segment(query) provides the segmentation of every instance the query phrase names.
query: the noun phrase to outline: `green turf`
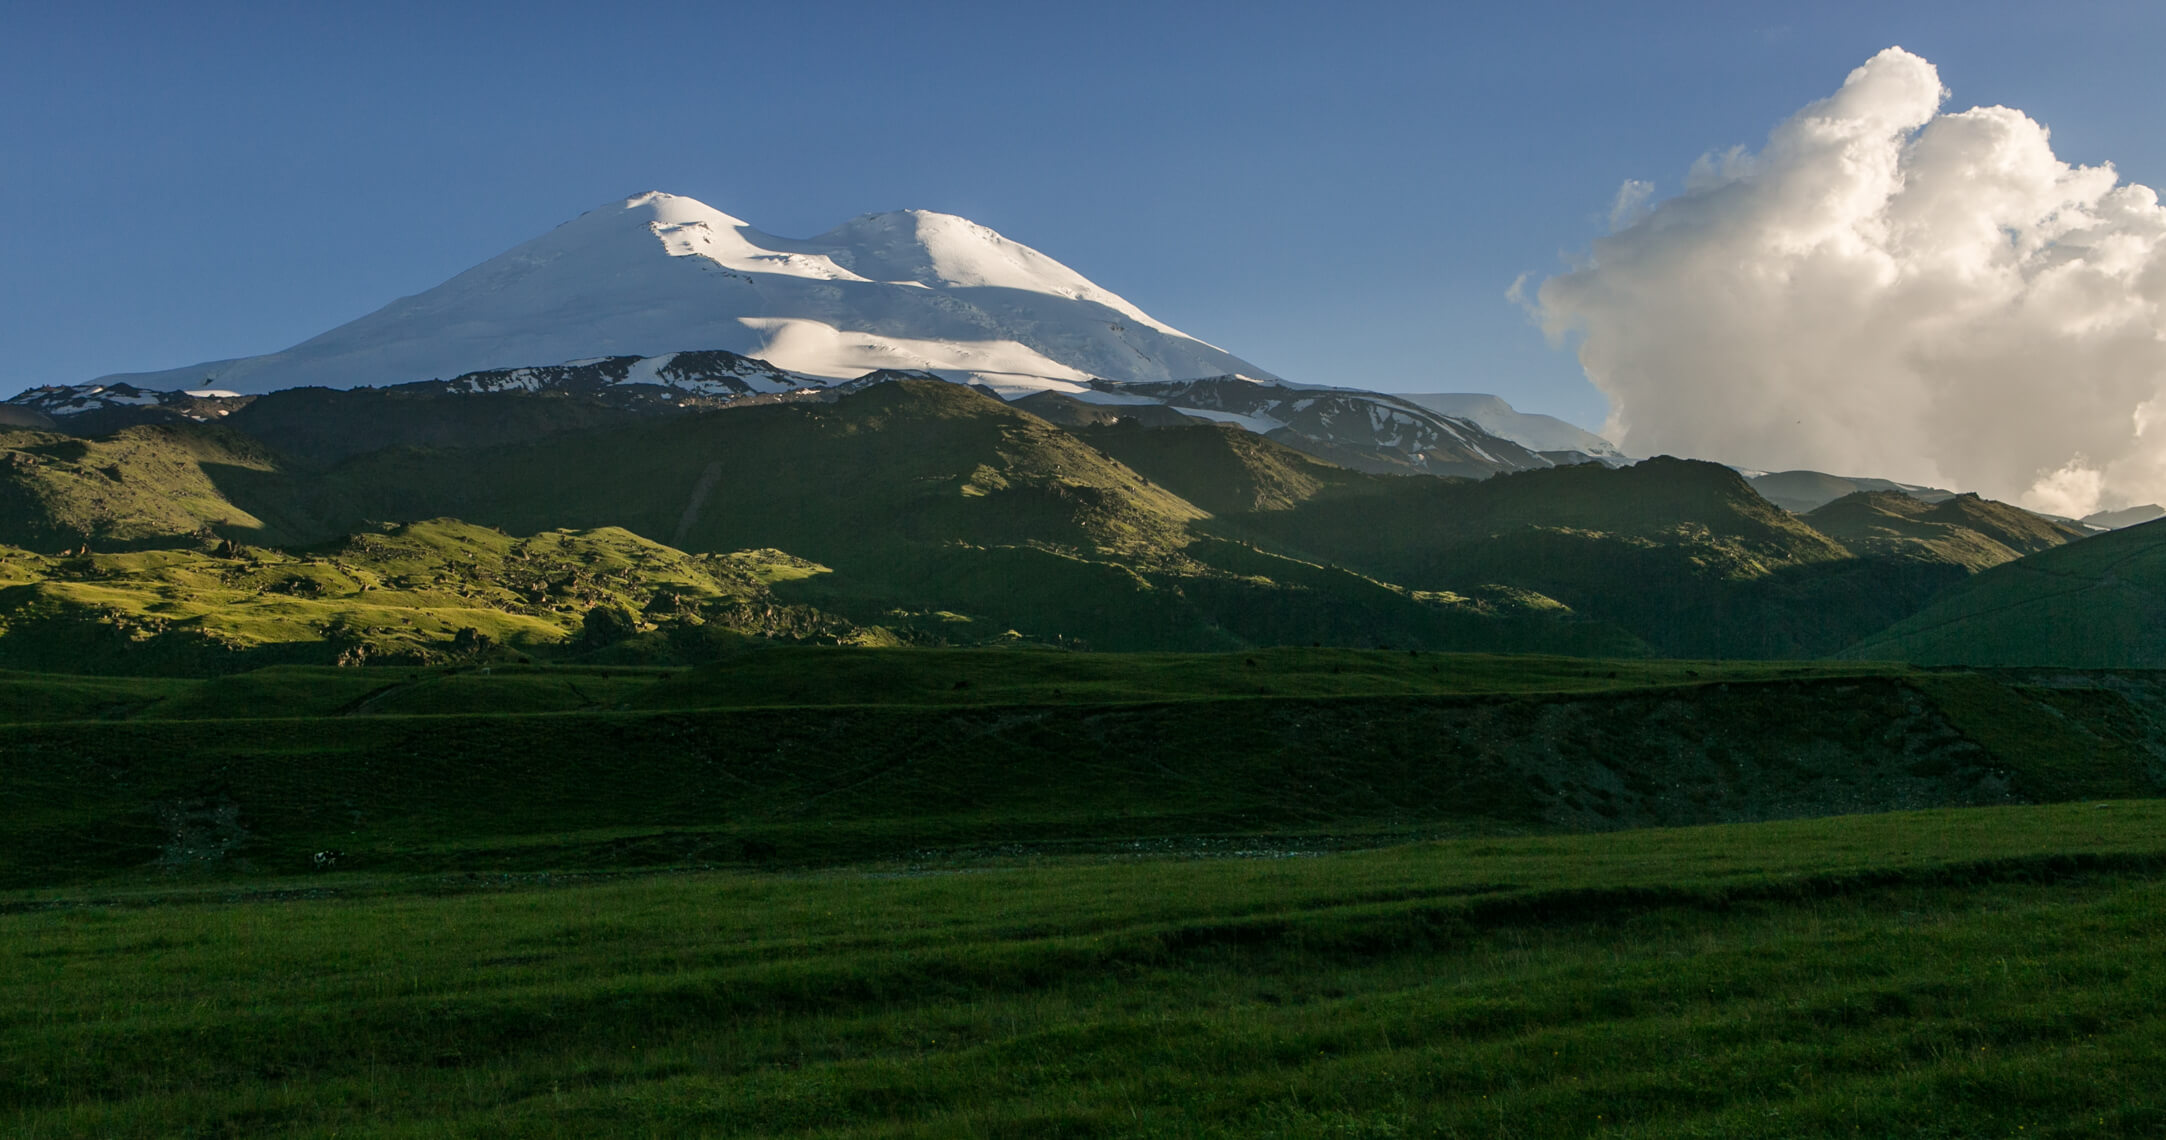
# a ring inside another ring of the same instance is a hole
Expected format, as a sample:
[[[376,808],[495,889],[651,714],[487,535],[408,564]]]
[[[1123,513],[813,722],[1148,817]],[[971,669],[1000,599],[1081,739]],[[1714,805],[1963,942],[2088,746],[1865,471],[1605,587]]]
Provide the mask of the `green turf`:
[[[13,724],[0,724],[0,796],[10,807],[0,838],[0,885],[54,885],[173,873],[243,882],[306,870],[323,850],[350,868],[484,872],[721,865],[827,865],[924,852],[1074,852],[1273,841],[1346,848],[1418,836],[1586,831],[1923,807],[2156,794],[2164,782],[2149,758],[2166,737],[2166,689],[2150,675],[1921,674],[1896,666],[1684,662],[1301,649],[1235,654],[1094,654],[1031,650],[880,650],[769,645],[696,669],[492,665],[451,668],[279,668],[199,681],[0,675]]]
[[[1572,837],[1488,839],[1306,857],[911,866],[786,875],[719,873],[584,881],[323,875],[236,899],[184,889],[108,898],[13,894],[0,924],[0,1127],[20,1137],[197,1135],[1230,1136],[2155,1136],[2166,1121],[2155,1065],[2166,1038],[2156,996],[2165,987],[2166,803],[2129,801]]]
[[[1064,705],[1233,698],[1588,693],[1668,686],[1907,674],[1901,664],[1624,659],[1281,647],[1240,653],[1074,653],[1029,646],[1006,650],[796,646],[756,640],[723,652],[715,663],[692,668],[506,664],[354,668],[279,666],[208,679],[101,677],[0,670],[0,724],[70,720],[215,719],[437,714],[477,715],[580,710],[670,710],[857,705],[906,706]]]

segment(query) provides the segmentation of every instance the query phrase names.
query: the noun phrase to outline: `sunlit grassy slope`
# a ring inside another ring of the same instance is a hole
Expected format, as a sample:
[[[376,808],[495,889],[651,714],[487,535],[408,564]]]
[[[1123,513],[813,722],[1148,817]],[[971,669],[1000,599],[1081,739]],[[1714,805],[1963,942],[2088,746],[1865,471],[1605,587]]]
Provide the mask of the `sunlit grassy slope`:
[[[512,536],[492,528],[440,519],[359,534],[322,547],[284,550],[226,544],[210,550],[161,550],[56,557],[0,548],[0,616],[0,665],[76,671],[207,673],[274,662],[376,662],[515,661],[536,653],[555,656],[627,655],[644,628],[659,649],[676,633],[684,641],[708,642],[750,635],[865,641],[887,636],[773,596],[772,586],[825,573],[827,568],[770,549],[692,556],[615,528]],[[604,633],[587,628],[596,607],[622,617]]]
[[[242,899],[175,886],[86,907],[78,895],[8,896],[0,921],[0,1126],[14,1135],[487,1135],[1387,1137],[2152,1136],[2166,1126],[2166,1093],[2155,1077],[2166,1031],[2155,997],[2165,985],[2166,805],[2125,801],[1539,839],[1484,839],[1302,857],[1201,860],[1129,859],[773,874],[715,873],[551,885],[537,877],[390,879],[332,871]]]
[[[265,518],[234,501],[220,485],[221,474],[267,475],[278,470],[279,460],[269,448],[247,435],[213,426],[188,424],[136,426],[99,439],[79,439],[56,433],[0,428],[0,542],[49,552],[93,540],[105,549],[163,544],[225,530],[288,538],[280,520]]]

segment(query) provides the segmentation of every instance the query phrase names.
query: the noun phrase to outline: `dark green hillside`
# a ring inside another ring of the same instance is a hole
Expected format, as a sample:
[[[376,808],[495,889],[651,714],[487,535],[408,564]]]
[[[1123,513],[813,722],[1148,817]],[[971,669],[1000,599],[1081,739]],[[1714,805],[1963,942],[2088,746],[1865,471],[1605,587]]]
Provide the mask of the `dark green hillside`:
[[[1205,610],[1220,627],[1250,645],[1338,645],[1453,649],[1462,651],[1572,653],[1594,656],[1652,656],[1649,644],[1617,624],[1591,619],[1554,599],[1530,590],[1489,584],[1458,591],[1415,591],[1337,566],[1317,565],[1230,540],[1202,539],[1191,545],[1185,553],[1208,572],[1172,579],[1186,598]]]
[[[1208,547],[1191,550],[1201,510],[1080,438],[967,387],[905,379],[874,386],[830,404],[757,407],[644,421],[637,428],[578,433],[522,445],[434,452],[383,451],[345,463],[314,482],[298,508],[330,524],[447,514],[520,532],[544,526],[617,525],[686,550],[781,549],[834,568],[834,576],[791,586],[781,596],[839,614],[860,627],[910,625],[935,641],[976,645],[1007,637],[1104,649],[1225,649],[1300,641],[1485,650],[1645,651],[1628,633],[1588,626],[1563,607],[1519,593],[1419,593],[1300,561]],[[1265,444],[1267,463],[1317,484],[1345,475]],[[1237,458],[1251,447],[1206,427],[1197,438]]]
[[[1896,491],[1864,491],[1848,495],[1801,516],[1811,527],[1845,544],[1854,554],[1946,563],[1969,574],[2083,538],[2086,533],[2012,506],[1965,493],[1930,504]]]
[[[308,466],[322,466],[385,448],[453,448],[497,446],[567,432],[639,423],[640,416],[586,399],[518,393],[445,393],[414,385],[381,389],[296,388],[261,395],[223,420],[226,426],[247,433],[290,460]]]
[[[694,672],[522,668],[275,670],[197,683],[0,676],[0,695],[32,720],[0,727],[9,762],[0,775],[10,826],[0,833],[0,882],[26,886],[173,868],[223,877],[307,873],[315,851],[337,850],[350,869],[481,872],[744,862],[815,864],[970,850],[1105,851],[1140,842],[1207,845],[1266,835],[1336,847],[1415,835],[1580,830],[1792,817],[1916,807],[2158,794],[2166,780],[2150,756],[2166,743],[2166,687],[2145,676],[1918,676],[1875,668],[1472,658],[1316,649],[1200,656],[764,648]]]
[[[1956,585],[1932,604],[1846,651],[1845,657],[1909,660],[1927,664],[2054,665],[2089,668],[2166,667],[2166,523],[2155,522],[2102,534],[1997,566]]]
[[[1193,426],[1199,422],[1170,407],[1159,404],[1110,405],[1087,402],[1059,392],[1043,391],[1012,401],[1010,405],[1065,428],[1108,426],[1126,422],[1135,426],[1149,428]]]
[[[1292,509],[1222,517],[1209,528],[1414,588],[1463,592],[1495,584],[1531,591],[1567,605],[1582,619],[1608,622],[1668,655],[1794,657],[1824,654],[1912,610],[1939,582],[1905,583],[1887,569],[1852,558],[1844,547],[1761,498],[1734,472],[1718,465],[1662,458],[1615,470],[1589,465],[1510,474],[1479,482],[1418,479],[1384,480],[1369,494],[1311,501]]]
[[[254,400],[219,425],[165,424],[87,440],[19,430],[0,435],[0,539],[31,553],[165,549],[208,555],[224,541],[305,561],[383,526],[450,517],[515,535],[617,528],[686,556],[770,549],[833,570],[774,590],[795,616],[774,629],[830,638],[976,646],[1010,640],[1111,650],[1222,649],[1309,643],[1437,649],[1747,657],[1824,656],[1907,616],[1965,573],[2067,536],[2034,516],[1964,495],[1933,506],[1881,496],[1853,497],[1816,513],[1835,538],[1770,504],[1728,468],[1663,458],[1616,471],[1593,465],[1518,473],[1481,482],[1352,472],[1247,433],[1206,424],[1153,428],[1123,422],[1065,429],[976,389],[906,376],[839,397],[637,417],[568,398],[299,390]],[[14,629],[44,628],[35,651],[0,649],[0,661],[50,661],[85,652],[83,668],[122,668],[111,647],[161,639],[142,667],[168,671],[205,654],[180,642],[217,624],[202,608],[168,598],[136,605],[122,580],[150,569],[116,564],[101,568],[102,587],[38,587],[0,601]],[[702,661],[712,639],[648,630],[612,651],[626,660]],[[286,631],[319,644],[291,660],[312,660],[354,624],[320,613]],[[491,619],[451,623],[536,648],[545,637]],[[414,614],[395,623],[437,632],[446,623]],[[462,592],[495,589],[486,572]]]
[[[851,559],[885,560],[878,548],[897,542],[1008,545],[1037,542],[1085,550],[1166,551],[1180,547],[1198,510],[1043,421],[966,387],[934,381],[905,380],[874,385],[830,404],[753,407],[651,420],[631,428],[583,433],[530,444],[434,453],[382,452],[350,462],[326,477],[321,508],[326,522],[448,515],[524,532],[559,526],[618,525],[689,551],[776,547],[843,568]]]
[[[1384,569],[1395,581],[1446,577],[1464,546],[1537,530],[1604,536],[1643,545],[1687,545],[1699,548],[1705,567],[1719,574],[1752,576],[1779,567],[1843,559],[1848,551],[1755,494],[1739,475],[1720,465],[1662,457],[1617,470],[1591,464],[1507,474],[1480,482],[1440,479],[1389,479],[1373,482],[1371,495],[1241,519],[1241,525],[1281,537],[1301,550],[1334,553],[1349,561]]]
[[[1393,477],[1368,475],[1322,461],[1231,425],[1193,425],[1155,429],[1125,425],[1102,426],[1082,433],[1083,439],[1158,484],[1216,515],[1285,509],[1321,496],[1378,493],[1388,488]]]

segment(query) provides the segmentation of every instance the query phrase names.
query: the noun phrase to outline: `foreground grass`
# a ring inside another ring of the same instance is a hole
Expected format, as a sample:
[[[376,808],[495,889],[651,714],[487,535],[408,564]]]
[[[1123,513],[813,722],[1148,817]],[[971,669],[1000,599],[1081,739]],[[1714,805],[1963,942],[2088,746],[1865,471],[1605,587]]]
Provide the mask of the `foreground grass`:
[[[76,895],[14,896],[0,923],[0,1108],[10,1135],[1600,1136],[2149,1136],[2166,1128],[2154,1065],[2166,1048],[2166,803],[2125,801],[1535,839],[1466,841],[1303,858],[1197,861],[1095,860],[1025,866],[662,876],[563,885],[329,876],[216,902],[187,885],[107,906]]]

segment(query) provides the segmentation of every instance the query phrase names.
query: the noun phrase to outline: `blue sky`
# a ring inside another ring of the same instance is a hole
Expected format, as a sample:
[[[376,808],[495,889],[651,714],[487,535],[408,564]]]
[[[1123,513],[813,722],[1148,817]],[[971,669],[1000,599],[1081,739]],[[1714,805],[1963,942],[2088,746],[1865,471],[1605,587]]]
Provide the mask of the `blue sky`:
[[[771,232],[804,237],[863,212],[918,206],[963,214],[1054,255],[1170,323],[1293,379],[1401,390],[1491,390],[1526,408],[1598,424],[1606,403],[1503,295],[1517,276],[1556,273],[1599,235],[1619,183],[1637,177],[1670,194],[1698,154],[1747,145],[1880,49],[1898,43],[1936,63],[1957,107],[2003,102],[2048,124],[2062,159],[2114,162],[2130,181],[2166,184],[2155,62],[2166,45],[2166,4],[1485,5],[1433,4],[716,4],[613,9],[599,5],[238,5],[0,5],[0,391],[275,350],[418,291],[600,203],[651,187],[695,196]]]

